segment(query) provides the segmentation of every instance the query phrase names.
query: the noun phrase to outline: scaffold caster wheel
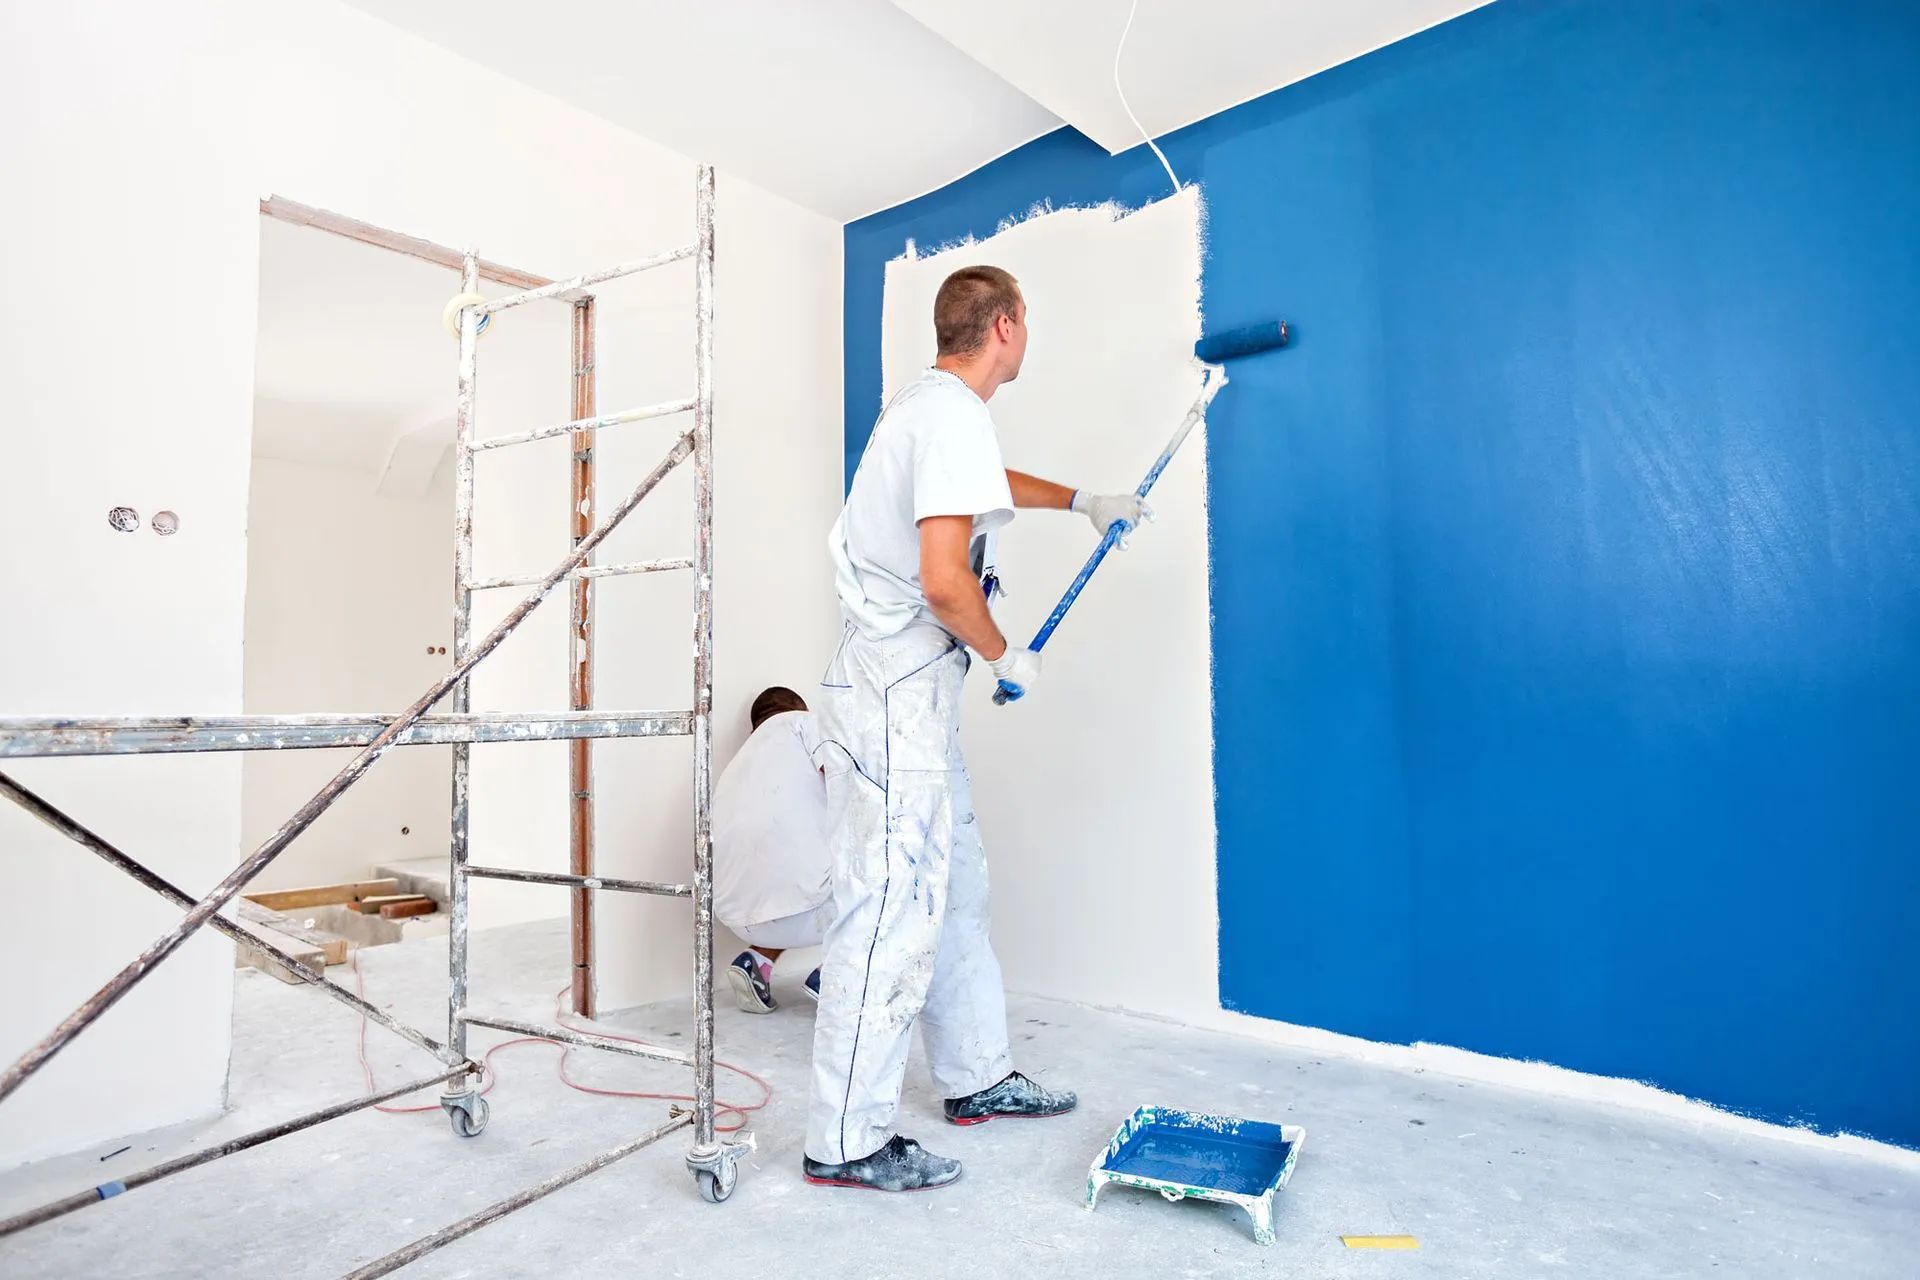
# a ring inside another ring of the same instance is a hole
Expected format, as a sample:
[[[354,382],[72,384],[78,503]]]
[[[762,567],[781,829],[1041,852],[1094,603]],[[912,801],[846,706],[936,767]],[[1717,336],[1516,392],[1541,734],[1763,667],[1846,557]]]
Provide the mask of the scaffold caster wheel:
[[[476,1137],[484,1131],[489,1119],[489,1105],[484,1097],[472,1093],[442,1097],[441,1105],[448,1115],[454,1134],[465,1139]]]
[[[708,1203],[722,1203],[730,1197],[737,1179],[736,1163],[729,1160],[721,1162],[719,1174],[703,1169],[697,1170],[695,1174],[701,1196]]]
[[[737,1181],[739,1161],[757,1148],[756,1138],[750,1133],[743,1133],[730,1140],[696,1145],[686,1156],[687,1167],[693,1173],[701,1198],[709,1203],[722,1203],[730,1197]]]

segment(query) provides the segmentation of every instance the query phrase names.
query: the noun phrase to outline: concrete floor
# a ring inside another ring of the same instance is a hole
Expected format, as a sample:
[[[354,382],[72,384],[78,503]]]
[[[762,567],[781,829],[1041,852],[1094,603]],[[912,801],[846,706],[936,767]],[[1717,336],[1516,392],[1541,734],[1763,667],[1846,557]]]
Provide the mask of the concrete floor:
[[[1047,1082],[1079,1089],[1081,1111],[1059,1120],[948,1128],[918,1067],[903,1107],[903,1129],[968,1166],[954,1189],[901,1197],[807,1187],[798,1175],[812,1015],[796,970],[775,977],[784,1008],[766,1018],[719,1010],[720,1055],[764,1073],[777,1093],[754,1123],[761,1143],[728,1204],[703,1204],[681,1162],[688,1139],[681,1133],[414,1264],[407,1277],[526,1276],[622,1271],[659,1276],[874,1277],[1087,1276],[1470,1277],[1910,1277],[1920,1253],[1920,1172],[1911,1163],[1835,1152],[1618,1109],[1349,1061],[1030,997],[1010,1002],[1019,1065]],[[0,1275],[333,1277],[659,1122],[664,1104],[588,1097],[559,1085],[548,1048],[503,1052],[490,1129],[475,1141],[457,1141],[440,1115],[358,1114],[127,1194],[0,1242]],[[142,1135],[128,1152],[102,1160],[118,1143],[0,1175],[0,1216],[360,1091],[353,1018],[337,1004],[246,971],[237,990],[231,1112],[216,1122]],[[1131,1107],[1149,1101],[1300,1124],[1310,1136],[1276,1213],[1277,1245],[1259,1248],[1239,1211],[1111,1188],[1094,1214],[1081,1207],[1087,1165]],[[545,1021],[564,976],[565,925],[543,923],[475,934],[475,1006]],[[444,940],[425,939],[364,953],[369,996],[431,1027],[444,1005]],[[621,1087],[678,1089],[683,1070],[578,1052],[576,1076]],[[611,1026],[686,1044],[691,1003],[681,1000],[606,1019]],[[426,1057],[374,1028],[369,1053],[383,1084],[429,1069]],[[1348,1251],[1340,1234],[1412,1233],[1418,1252]],[[723,1076],[723,1098],[752,1098],[754,1089]]]

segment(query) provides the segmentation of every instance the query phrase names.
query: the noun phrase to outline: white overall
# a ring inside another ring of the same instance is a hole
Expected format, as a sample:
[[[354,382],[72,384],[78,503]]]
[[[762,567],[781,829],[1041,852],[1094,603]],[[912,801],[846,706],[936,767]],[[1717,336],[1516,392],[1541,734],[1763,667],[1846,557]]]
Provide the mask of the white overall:
[[[961,690],[969,659],[964,647],[938,626],[917,623],[887,638],[869,639],[850,626],[819,690],[819,713],[832,845],[834,922],[827,932],[817,1016],[806,1155],[835,1165],[870,1155],[892,1138],[913,1028],[918,1019],[934,1083],[943,1097],[962,1097],[995,1084],[1012,1071],[1001,972],[989,940],[988,875],[958,736]]]

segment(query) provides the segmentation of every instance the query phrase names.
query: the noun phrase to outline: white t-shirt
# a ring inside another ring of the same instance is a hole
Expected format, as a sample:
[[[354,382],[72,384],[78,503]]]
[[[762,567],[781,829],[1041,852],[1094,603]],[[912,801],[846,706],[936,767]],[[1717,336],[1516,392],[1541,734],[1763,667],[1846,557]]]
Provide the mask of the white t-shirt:
[[[712,801],[714,914],[728,927],[757,925],[815,910],[830,898],[832,858],[829,842],[826,785],[812,758],[821,741],[811,712],[786,712],[767,719],[750,736],[716,782]]]
[[[915,621],[936,621],[926,602],[920,579],[918,521],[930,516],[965,515],[973,517],[976,562],[982,555],[978,541],[1014,518],[1013,503],[993,423],[985,403],[955,374],[929,368],[894,397],[884,410],[869,439],[841,514],[829,535],[838,595],[848,620],[871,639],[891,636]]]

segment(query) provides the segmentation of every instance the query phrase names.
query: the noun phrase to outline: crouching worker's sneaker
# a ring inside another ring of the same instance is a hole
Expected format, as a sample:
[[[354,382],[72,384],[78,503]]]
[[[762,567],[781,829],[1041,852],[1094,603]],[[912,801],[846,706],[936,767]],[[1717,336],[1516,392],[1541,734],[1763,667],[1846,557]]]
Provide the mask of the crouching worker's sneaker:
[[[1074,1110],[1078,1097],[1071,1091],[1052,1092],[1015,1071],[993,1086],[962,1098],[944,1100],[943,1108],[946,1119],[956,1125],[980,1124],[997,1117],[1022,1117],[1035,1118],[1059,1115]]]
[[[912,1191],[936,1188],[950,1184],[960,1176],[962,1166],[958,1161],[933,1155],[913,1140],[896,1135],[884,1146],[868,1156],[841,1164],[825,1164],[803,1156],[803,1169],[806,1181],[815,1185],[836,1186],[887,1191]]]
[[[773,1011],[777,1006],[772,994],[770,984],[771,965],[766,963],[750,949],[739,954],[724,971],[735,996],[737,1007],[746,1012],[763,1014]]]
[[[817,966],[804,981],[804,989],[814,1002],[818,1003],[821,999],[821,971]]]

